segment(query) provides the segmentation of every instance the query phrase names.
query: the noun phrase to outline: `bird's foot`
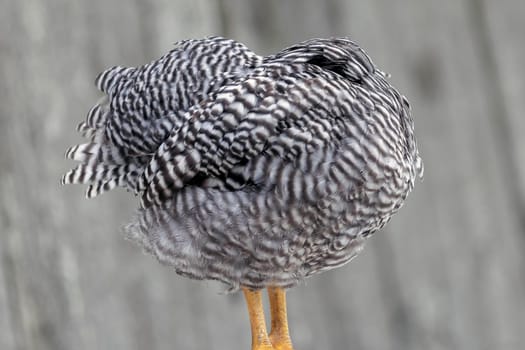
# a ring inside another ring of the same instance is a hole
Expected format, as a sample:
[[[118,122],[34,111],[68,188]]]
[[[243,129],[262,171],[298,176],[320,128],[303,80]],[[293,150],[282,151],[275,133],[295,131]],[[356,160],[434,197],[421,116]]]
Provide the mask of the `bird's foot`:
[[[291,340],[289,336],[287,335],[284,336],[280,335],[270,334],[270,339],[272,346],[274,350],[293,350],[293,348]]]
[[[293,350],[292,344],[288,342],[289,343],[284,343],[260,344],[252,346],[252,350]]]
[[[256,344],[252,344],[252,350],[275,350],[275,349],[272,345],[269,340],[265,340]]]

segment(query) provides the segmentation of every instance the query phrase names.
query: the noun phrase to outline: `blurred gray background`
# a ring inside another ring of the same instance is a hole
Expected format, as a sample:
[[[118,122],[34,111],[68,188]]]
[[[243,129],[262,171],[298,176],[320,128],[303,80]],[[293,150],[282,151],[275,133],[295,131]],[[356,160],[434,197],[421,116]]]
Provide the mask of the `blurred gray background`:
[[[361,43],[379,67],[392,74],[392,83],[407,95],[412,104],[420,150],[426,164],[425,182],[419,183],[402,210],[383,231],[373,236],[362,254],[349,265],[311,279],[289,292],[289,316],[296,349],[407,350],[413,349],[512,350],[525,349],[525,77],[525,2],[518,0],[485,1],[375,0],[349,1],[177,0],[147,1],[102,0],[0,0],[0,349],[249,349],[250,335],[246,309],[241,295],[221,295],[221,285],[186,280],[142,253],[118,232],[131,216],[138,202],[120,190],[87,202],[80,187],[59,187],[59,176],[73,165],[62,158],[66,147],[81,140],[75,128],[99,96],[92,82],[99,72],[112,65],[140,65],[161,56],[177,40],[216,34],[238,39],[260,54],[268,54],[306,38],[345,35]]]

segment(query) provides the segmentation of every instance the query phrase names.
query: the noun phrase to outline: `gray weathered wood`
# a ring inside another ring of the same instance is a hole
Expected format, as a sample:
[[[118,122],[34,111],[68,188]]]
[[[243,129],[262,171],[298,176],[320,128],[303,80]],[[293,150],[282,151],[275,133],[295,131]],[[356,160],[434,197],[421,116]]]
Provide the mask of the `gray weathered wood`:
[[[236,38],[260,53],[269,53],[292,43],[314,36],[348,35],[361,43],[411,101],[421,150],[426,164],[425,181],[418,185],[403,209],[382,232],[374,236],[361,256],[344,268],[315,277],[289,293],[289,318],[296,349],[504,349],[524,349],[525,297],[525,125],[524,35],[524,1],[415,1],[275,0],[111,1],[26,0],[1,2],[0,23],[0,349],[206,349],[249,348],[250,335],[244,303],[240,295],[221,295],[217,284],[185,280],[142,253],[117,232],[132,215],[137,201],[121,191],[85,202],[82,188],[59,188],[58,177],[70,165],[63,158],[64,149],[80,139],[73,130],[99,96],[92,83],[98,72],[111,65],[137,65],[160,56],[178,39],[219,34]]]

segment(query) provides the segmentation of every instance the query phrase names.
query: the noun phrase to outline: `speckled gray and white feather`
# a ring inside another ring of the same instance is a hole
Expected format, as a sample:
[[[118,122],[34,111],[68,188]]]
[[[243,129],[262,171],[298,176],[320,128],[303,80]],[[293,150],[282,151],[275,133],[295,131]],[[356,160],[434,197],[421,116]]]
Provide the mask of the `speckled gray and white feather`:
[[[63,183],[95,183],[94,195],[118,185],[129,188],[141,195],[141,206],[133,222],[126,227],[127,234],[162,262],[174,267],[179,274],[198,279],[215,279],[225,282],[233,289],[243,286],[261,288],[269,285],[291,287],[306,277],[345,264],[362,249],[366,237],[382,227],[401,206],[414,185],[415,178],[423,173],[422,161],[418,154],[408,101],[390,85],[361,48],[347,38],[313,39],[293,46],[277,54],[261,58],[236,42],[220,38],[185,41],[161,60],[139,68],[113,68],[100,75],[98,86],[109,95],[107,102],[97,105],[80,128],[91,140],[89,144],[72,147],[66,155],[84,163],[64,176]]]

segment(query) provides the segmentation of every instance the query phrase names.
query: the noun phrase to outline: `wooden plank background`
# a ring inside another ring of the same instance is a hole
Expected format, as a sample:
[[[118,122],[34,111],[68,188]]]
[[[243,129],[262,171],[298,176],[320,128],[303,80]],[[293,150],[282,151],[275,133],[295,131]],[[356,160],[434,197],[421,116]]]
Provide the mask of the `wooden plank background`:
[[[292,43],[312,37],[348,35],[365,47],[377,64],[392,75],[392,80],[411,100],[420,147],[426,166],[425,181],[418,185],[403,209],[382,232],[374,236],[361,256],[347,266],[311,279],[289,293],[289,310],[292,335],[297,349],[510,350],[525,349],[525,117],[525,23],[525,2],[517,0],[488,1],[466,0],[363,0],[359,1],[163,0],[156,1],[88,0],[0,1],[0,349],[112,349],[212,349],[249,348],[249,327],[244,303],[240,295],[222,295],[218,284],[185,280],[142,253],[117,232],[131,216],[136,202],[125,192],[112,193],[90,201],[83,200],[83,189],[58,187],[59,175],[71,165],[62,158],[65,148],[80,139],[73,130],[98,97],[92,82],[99,71],[113,65],[139,65],[160,56],[177,40],[216,34],[237,38],[259,53],[270,53]]]

